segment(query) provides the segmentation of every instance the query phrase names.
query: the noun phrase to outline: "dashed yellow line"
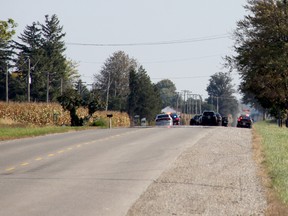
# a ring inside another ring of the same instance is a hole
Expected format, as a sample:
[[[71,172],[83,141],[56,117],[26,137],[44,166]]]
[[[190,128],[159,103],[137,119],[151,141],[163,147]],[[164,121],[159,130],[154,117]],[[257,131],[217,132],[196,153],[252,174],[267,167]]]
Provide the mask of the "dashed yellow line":
[[[121,134],[117,134],[113,136],[109,137],[107,137],[97,140],[95,140],[81,144],[79,144],[73,147],[69,147],[64,150],[60,150],[56,152],[59,154],[61,154],[65,152],[66,151],[70,151],[76,148],[80,148],[84,146],[82,145],[88,145],[92,144],[96,141],[99,142],[108,140],[112,138],[120,137],[121,136],[126,136],[124,135],[129,134],[133,132],[126,132],[128,133]],[[16,166],[12,167],[10,167],[5,169],[5,171],[12,171],[16,170]],[[40,161],[46,158],[44,157],[37,157],[33,160],[36,161]],[[21,166],[27,166],[31,163],[25,162],[24,162],[19,165]],[[53,153],[52,153],[47,155],[49,157],[53,157],[57,154]],[[133,133],[135,132],[134,130]]]

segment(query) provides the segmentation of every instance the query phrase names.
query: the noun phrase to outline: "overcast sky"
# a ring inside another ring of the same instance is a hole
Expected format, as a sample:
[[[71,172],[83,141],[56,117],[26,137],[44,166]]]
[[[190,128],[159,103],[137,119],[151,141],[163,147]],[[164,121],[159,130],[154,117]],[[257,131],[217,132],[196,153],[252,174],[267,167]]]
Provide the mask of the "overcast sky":
[[[193,0],[86,0],[79,1],[71,0],[51,0],[47,1],[31,0],[0,0],[0,20],[14,19],[18,25],[16,30],[18,35],[23,32],[25,26],[30,25],[35,21],[44,22],[46,14],[51,15],[56,14],[66,34],[65,41],[67,46],[66,57],[79,62],[79,72],[83,81],[89,84],[93,82],[93,75],[99,73],[105,60],[115,52],[121,50],[139,62],[146,70],[151,79],[155,83],[165,78],[171,79],[175,84],[178,91],[189,90],[196,94],[200,94],[207,98],[206,88],[209,83],[209,77],[217,72],[227,72],[223,67],[223,57],[233,53],[233,40],[230,35],[236,27],[236,22],[244,18],[246,12],[243,7],[247,4],[246,0],[209,0],[205,1]],[[67,43],[99,44],[105,46],[73,46]],[[108,44],[131,44],[134,46],[106,46]],[[233,72],[234,83],[239,84],[238,75]],[[156,43],[153,45],[136,45],[140,43]],[[184,43],[171,43],[179,41]]]

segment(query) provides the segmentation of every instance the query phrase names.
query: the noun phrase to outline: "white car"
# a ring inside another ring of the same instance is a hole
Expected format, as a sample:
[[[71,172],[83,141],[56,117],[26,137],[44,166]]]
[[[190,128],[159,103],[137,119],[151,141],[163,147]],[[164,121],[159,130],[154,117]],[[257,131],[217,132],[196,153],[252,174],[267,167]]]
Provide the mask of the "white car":
[[[171,126],[173,125],[173,121],[172,117],[168,114],[159,114],[156,116],[155,123],[156,121],[156,126]]]

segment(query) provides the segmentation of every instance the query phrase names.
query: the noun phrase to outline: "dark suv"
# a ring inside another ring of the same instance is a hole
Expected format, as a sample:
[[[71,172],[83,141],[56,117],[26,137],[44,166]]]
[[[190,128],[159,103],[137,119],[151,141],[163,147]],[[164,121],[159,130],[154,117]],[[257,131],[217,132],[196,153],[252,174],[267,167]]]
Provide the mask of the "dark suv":
[[[241,127],[252,128],[253,120],[249,115],[241,115],[238,119],[237,123],[237,127]]]
[[[214,126],[218,125],[217,117],[215,112],[213,111],[204,111],[202,114],[202,125],[207,125]]]

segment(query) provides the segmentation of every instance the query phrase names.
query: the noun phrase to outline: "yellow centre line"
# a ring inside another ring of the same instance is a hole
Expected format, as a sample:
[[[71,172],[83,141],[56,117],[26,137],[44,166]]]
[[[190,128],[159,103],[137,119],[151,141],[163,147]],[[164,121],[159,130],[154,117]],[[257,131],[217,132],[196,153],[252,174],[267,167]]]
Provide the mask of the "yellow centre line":
[[[21,163],[21,166],[26,166],[30,164],[27,162],[23,162],[25,163]]]
[[[70,147],[66,149],[69,151],[73,149],[74,148]]]
[[[54,154],[48,154],[48,157],[52,157],[56,155]]]
[[[39,161],[43,159],[42,157],[39,157],[35,159],[35,161]]]
[[[9,167],[11,168],[7,168],[6,171],[10,171],[15,170],[15,167]]]
[[[61,150],[57,152],[59,154],[64,153],[64,150]]]

